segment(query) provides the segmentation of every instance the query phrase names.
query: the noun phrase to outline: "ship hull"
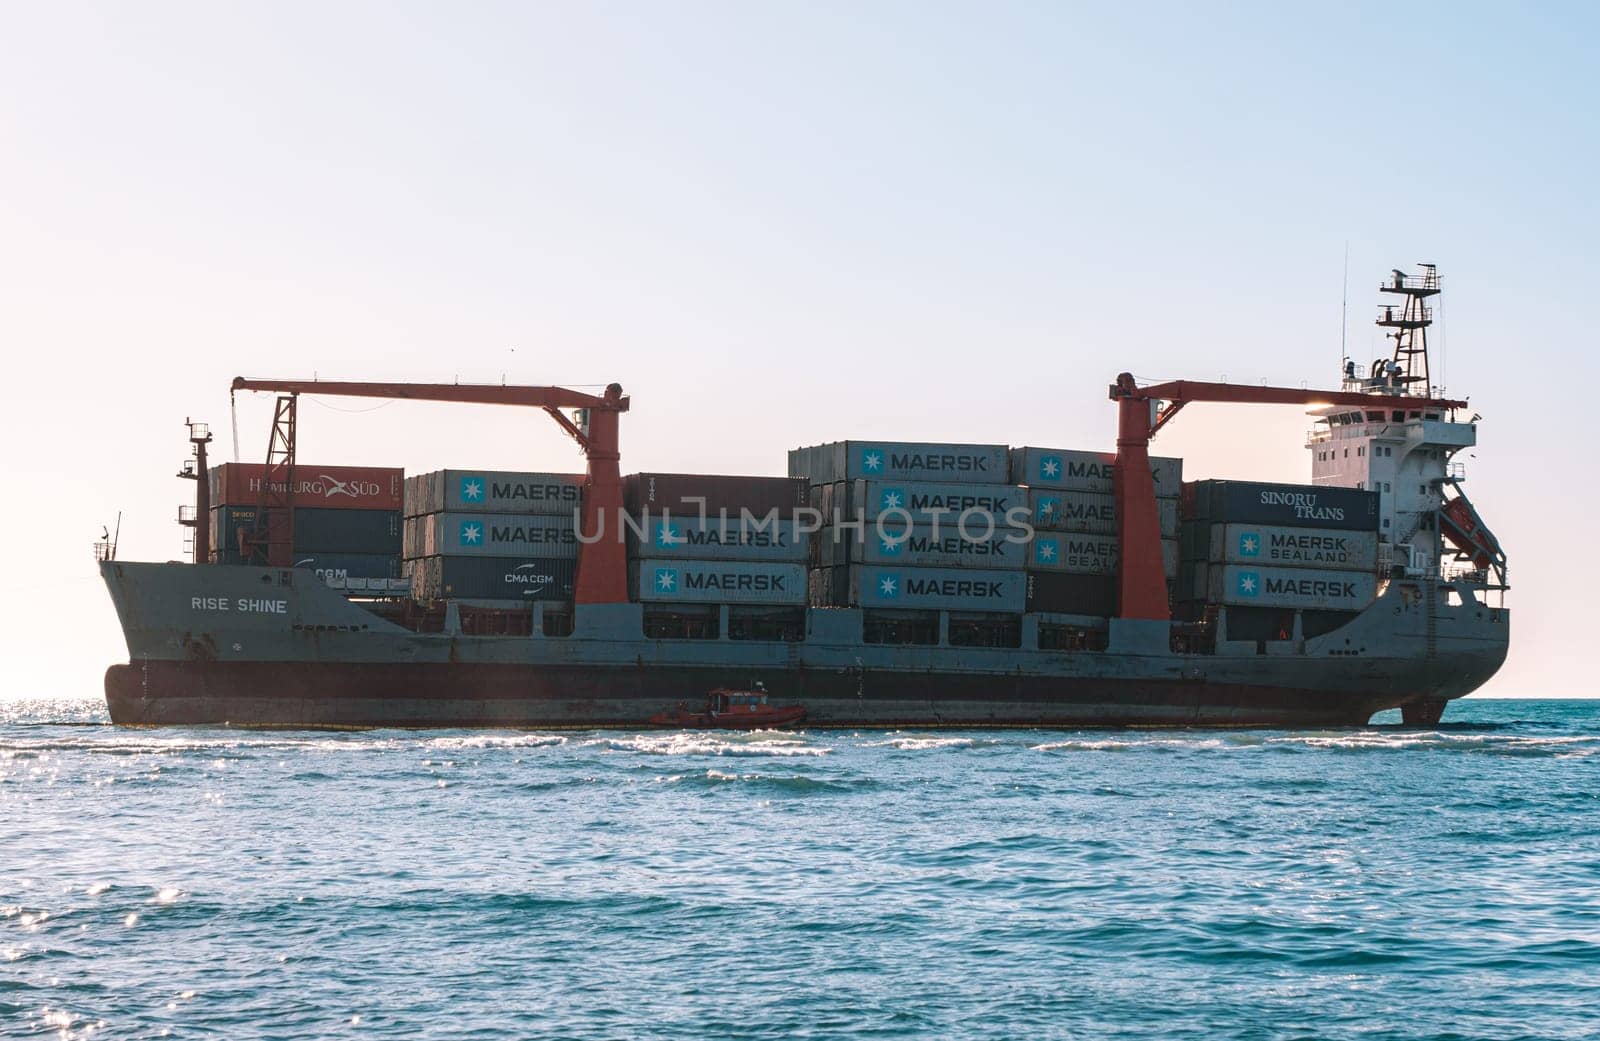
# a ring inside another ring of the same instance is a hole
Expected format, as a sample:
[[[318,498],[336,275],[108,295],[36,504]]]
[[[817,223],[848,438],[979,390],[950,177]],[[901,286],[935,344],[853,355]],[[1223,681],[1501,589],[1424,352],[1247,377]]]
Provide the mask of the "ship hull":
[[[1113,624],[1106,651],[1039,651],[1036,618],[1024,617],[1022,647],[889,646],[862,642],[859,611],[812,611],[803,642],[655,640],[641,637],[639,604],[582,610],[572,637],[476,637],[453,633],[417,633],[383,621],[303,572],[237,567],[114,563],[103,569],[129,641],[130,661],[107,671],[105,692],[112,719],[118,724],[312,727],[640,727],[681,701],[699,702],[710,689],[764,683],[776,702],[805,706],[808,726],[1352,726],[1385,709],[1443,702],[1475,690],[1499,668],[1508,642],[1508,613],[1393,588],[1347,626],[1320,637],[1262,644],[1222,641],[1213,654],[1174,654],[1153,623]]]

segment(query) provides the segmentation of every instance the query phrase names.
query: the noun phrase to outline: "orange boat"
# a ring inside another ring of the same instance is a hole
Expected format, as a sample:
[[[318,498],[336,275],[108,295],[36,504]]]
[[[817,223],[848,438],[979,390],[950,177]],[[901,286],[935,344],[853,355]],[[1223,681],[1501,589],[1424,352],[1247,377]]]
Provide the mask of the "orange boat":
[[[683,728],[748,730],[776,728],[797,723],[804,719],[807,710],[802,706],[773,706],[768,704],[768,696],[763,684],[757,683],[754,690],[713,689],[708,695],[705,706],[701,711],[690,710],[687,702],[680,702],[673,710],[650,716],[650,723],[657,726]]]

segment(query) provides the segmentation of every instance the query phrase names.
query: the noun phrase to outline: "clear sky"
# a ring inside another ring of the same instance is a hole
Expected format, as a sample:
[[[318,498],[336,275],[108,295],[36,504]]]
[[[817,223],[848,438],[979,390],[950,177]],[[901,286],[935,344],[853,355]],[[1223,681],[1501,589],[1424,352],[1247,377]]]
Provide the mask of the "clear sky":
[[[6,693],[98,696],[102,670],[125,654],[90,546],[121,509],[124,558],[176,558],[186,415],[213,423],[220,457],[232,457],[227,383],[235,374],[587,384],[621,381],[634,398],[623,428],[624,468],[781,473],[788,447],[846,436],[1111,448],[1115,417],[1104,388],[1116,374],[1332,385],[1340,356],[1341,268],[1349,244],[1349,352],[1364,361],[1383,342],[1369,322],[1387,269],[1432,260],[1444,276],[1445,379],[1485,417],[1466,486],[1512,559],[1513,654],[1490,694],[1591,694],[1592,590],[1579,566],[1598,505],[1580,387],[1600,384],[1586,296],[1598,279],[1596,9],[1577,5],[668,4],[79,4],[0,0],[0,336],[7,508],[0,512]],[[307,400],[301,408],[301,460],[351,464],[576,470],[581,459],[548,419],[500,409]],[[1186,475],[1309,480],[1301,412],[1194,406],[1155,445],[1186,458]],[[264,455],[270,400],[241,399],[242,457]]]

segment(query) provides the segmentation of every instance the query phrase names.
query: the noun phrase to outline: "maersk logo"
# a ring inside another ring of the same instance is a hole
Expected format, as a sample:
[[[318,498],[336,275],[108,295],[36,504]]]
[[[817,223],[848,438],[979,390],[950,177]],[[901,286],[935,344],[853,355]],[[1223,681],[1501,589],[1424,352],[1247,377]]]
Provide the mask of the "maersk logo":
[[[465,520],[460,522],[458,535],[460,544],[464,546],[478,546],[483,544],[484,538],[484,526],[480,521]]]
[[[861,454],[861,468],[864,473],[871,474],[877,474],[882,472],[884,467],[885,455],[882,449],[873,447],[863,447]]]
[[[1039,497],[1036,511],[1038,523],[1045,524],[1055,520],[1061,513],[1060,498],[1051,496]]]
[[[896,557],[900,556],[903,548],[908,540],[907,538],[891,538],[885,537],[880,539],[881,554],[886,557]]]
[[[1239,596],[1251,598],[1258,597],[1260,590],[1260,578],[1257,572],[1250,571],[1243,571],[1238,573],[1237,580],[1237,592]]]
[[[668,522],[662,522],[657,528],[655,541],[657,546],[666,547],[682,544],[685,540],[677,528]]]
[[[1060,457],[1053,455],[1040,456],[1038,468],[1039,479],[1046,481],[1056,480],[1061,476],[1063,465]]]
[[[679,583],[678,570],[669,568],[656,568],[654,574],[654,588],[657,593],[674,593],[678,591]]]
[[[1261,538],[1258,532],[1242,532],[1239,537],[1238,552],[1241,557],[1259,557],[1261,549]]]
[[[486,488],[486,482],[481,476],[471,475],[465,475],[460,478],[459,489],[461,501],[467,503],[480,503],[484,501]]]
[[[1057,542],[1053,539],[1038,539],[1036,543],[1036,562],[1042,564],[1055,564],[1059,558],[1059,551]]]
[[[898,577],[890,573],[879,573],[876,579],[876,587],[879,598],[883,600],[892,600],[897,599],[900,593],[900,581]]]
[[[880,504],[880,510],[906,509],[907,501],[904,491],[899,488],[886,488],[881,491]]]

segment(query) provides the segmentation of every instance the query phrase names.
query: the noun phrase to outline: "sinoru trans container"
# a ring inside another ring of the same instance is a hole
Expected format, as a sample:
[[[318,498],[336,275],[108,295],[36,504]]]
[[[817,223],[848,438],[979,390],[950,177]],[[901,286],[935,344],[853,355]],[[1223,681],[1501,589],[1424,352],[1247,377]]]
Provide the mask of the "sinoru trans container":
[[[1214,523],[1240,523],[1362,531],[1375,531],[1379,528],[1378,493],[1358,489],[1321,485],[1291,485],[1219,480],[1193,482],[1193,492],[1185,492],[1193,518]]]

